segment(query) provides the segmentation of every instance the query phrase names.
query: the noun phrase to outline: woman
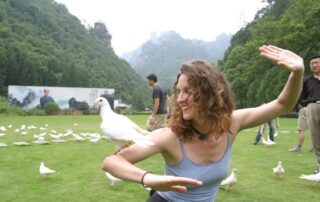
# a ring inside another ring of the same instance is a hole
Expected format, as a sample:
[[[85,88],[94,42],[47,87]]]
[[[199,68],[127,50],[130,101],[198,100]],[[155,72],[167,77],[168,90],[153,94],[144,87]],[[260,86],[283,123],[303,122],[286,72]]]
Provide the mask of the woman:
[[[228,172],[230,159],[230,148],[239,131],[259,125],[286,112],[296,104],[301,88],[304,70],[303,59],[290,51],[273,46],[261,46],[260,55],[275,62],[291,72],[286,85],[276,100],[261,106],[253,108],[234,110],[232,95],[227,83],[222,74],[214,65],[201,61],[196,61],[182,65],[181,72],[177,80],[174,94],[176,102],[168,127],[151,132],[150,137],[155,145],[144,148],[133,145],[113,155],[106,157],[103,163],[103,169],[120,178],[139,183],[156,191],[148,201],[172,201],[176,202],[183,201],[212,202],[216,195],[220,183]],[[166,175],[155,175],[137,167],[133,164],[157,153],[161,153],[165,162]]]

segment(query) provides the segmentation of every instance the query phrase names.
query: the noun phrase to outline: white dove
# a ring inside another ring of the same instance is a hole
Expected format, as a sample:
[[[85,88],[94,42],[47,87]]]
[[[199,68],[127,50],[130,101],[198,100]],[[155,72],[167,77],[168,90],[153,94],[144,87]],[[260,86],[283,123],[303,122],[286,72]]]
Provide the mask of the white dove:
[[[33,125],[31,125],[26,128],[28,129],[36,129],[37,127]]]
[[[23,126],[22,124],[20,130],[22,130],[26,129],[26,125],[23,124]]]
[[[270,140],[270,141],[265,140],[262,136],[262,143],[266,146],[271,146],[276,144],[276,143]]]
[[[52,139],[51,140],[52,142],[61,143],[67,142],[67,141],[60,138],[64,136],[63,135],[62,133],[58,133],[54,134],[50,133],[48,134],[50,135]]]
[[[283,178],[284,172],[285,172],[283,167],[282,166],[282,162],[280,161],[278,161],[278,163],[277,167],[275,167],[274,166],[273,171],[276,176],[281,178],[282,180]]]
[[[88,138],[89,141],[93,143],[96,143],[101,139],[100,134],[96,133],[89,133]]]
[[[27,131],[23,131],[19,134],[23,135],[27,135],[29,133]]]
[[[83,141],[86,139],[81,136],[77,134],[73,133],[72,136],[73,136],[73,140],[78,142]]]
[[[273,145],[275,145],[277,143],[269,138],[271,137],[269,136],[268,135],[267,142],[268,142]]]
[[[133,142],[141,146],[146,147],[154,144],[146,135],[148,132],[142,129],[136,124],[128,118],[126,116],[118,114],[112,111],[112,110],[106,98],[98,97],[95,102],[95,106],[96,105],[100,106],[100,114],[102,121],[100,126],[102,130],[105,134],[107,136],[111,139],[116,143],[116,149],[120,149],[126,146],[131,142]]]
[[[60,133],[50,133],[48,134],[52,137],[51,138],[58,140],[56,139],[62,139],[60,138],[64,135]]]
[[[3,126],[0,126],[0,131],[4,132],[8,130]]]
[[[0,142],[0,148],[3,147],[7,147],[8,145],[4,143]]]
[[[47,130],[47,128],[41,127],[40,126],[40,130],[45,131],[43,130]]]
[[[120,179],[115,177],[109,173],[107,172],[105,172],[106,177],[110,180],[111,180],[111,185],[113,186],[115,182],[120,181],[122,180]]]
[[[220,186],[225,186],[225,190],[228,190],[229,186],[230,187],[237,182],[237,170],[238,169],[234,168],[229,176],[220,183]]]
[[[302,174],[299,178],[308,180],[313,182],[314,186],[316,183],[320,183],[320,172],[319,172],[316,174],[306,175]]]
[[[39,171],[41,175],[46,177],[47,176],[56,172],[57,171],[55,171],[51,169],[46,167],[42,161],[40,165]]]
[[[63,137],[66,137],[72,134],[73,132],[73,130],[69,129],[66,131],[67,132],[63,134]]]

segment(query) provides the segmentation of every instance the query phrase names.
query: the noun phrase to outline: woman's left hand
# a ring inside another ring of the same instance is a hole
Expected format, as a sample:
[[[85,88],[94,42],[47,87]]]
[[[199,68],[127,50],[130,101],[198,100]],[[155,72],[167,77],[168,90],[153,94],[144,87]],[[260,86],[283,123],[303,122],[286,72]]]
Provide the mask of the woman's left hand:
[[[187,192],[187,186],[201,186],[203,183],[201,181],[194,179],[183,177],[178,177],[162,175],[157,175],[149,173],[144,177],[145,178],[143,182],[146,186],[158,191],[168,191],[183,192]]]
[[[271,45],[265,46],[267,45],[263,45],[263,46],[259,48],[261,56],[271,60],[275,62],[279,65],[287,69],[292,72],[302,71],[304,70],[304,66],[303,59],[298,55],[288,50],[287,50]]]

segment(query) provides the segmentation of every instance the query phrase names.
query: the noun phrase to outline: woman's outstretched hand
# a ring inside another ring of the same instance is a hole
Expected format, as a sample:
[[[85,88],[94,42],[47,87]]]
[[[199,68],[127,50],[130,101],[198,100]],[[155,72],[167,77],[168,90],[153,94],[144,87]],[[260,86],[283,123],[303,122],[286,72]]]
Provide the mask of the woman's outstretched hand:
[[[275,62],[279,65],[287,69],[292,72],[300,71],[304,71],[304,66],[303,59],[298,55],[288,50],[283,49],[272,45],[264,45],[259,48],[261,56],[271,60]]]
[[[155,190],[160,191],[169,191],[184,192],[188,191],[186,186],[190,185],[193,186],[201,186],[202,182],[198,180],[193,179],[184,177],[164,176],[161,175],[147,174],[144,179],[144,184],[149,187]]]

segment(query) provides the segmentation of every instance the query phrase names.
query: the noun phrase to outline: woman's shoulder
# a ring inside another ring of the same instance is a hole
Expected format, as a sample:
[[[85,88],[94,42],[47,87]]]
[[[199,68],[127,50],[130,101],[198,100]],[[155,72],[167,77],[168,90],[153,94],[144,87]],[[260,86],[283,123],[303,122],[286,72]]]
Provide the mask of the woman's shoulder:
[[[171,128],[167,127],[163,127],[165,128],[160,128],[155,130],[150,133],[150,134],[152,138],[154,137],[165,140],[170,139],[177,138],[177,135],[173,132]]]
[[[178,136],[170,129],[172,128],[164,127],[166,128],[161,128],[153,131],[150,133],[151,139],[157,143],[157,144],[162,146],[163,147],[169,146],[171,144],[177,141],[178,140]]]

